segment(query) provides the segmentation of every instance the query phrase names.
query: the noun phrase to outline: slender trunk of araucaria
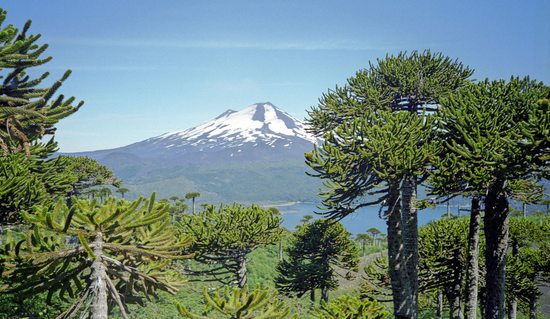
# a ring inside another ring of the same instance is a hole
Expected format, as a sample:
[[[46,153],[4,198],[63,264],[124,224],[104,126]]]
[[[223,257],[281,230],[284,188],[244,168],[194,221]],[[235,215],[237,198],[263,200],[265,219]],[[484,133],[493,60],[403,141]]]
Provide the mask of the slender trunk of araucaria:
[[[480,199],[478,196],[474,196],[471,201],[471,209],[469,229],[468,240],[467,267],[466,280],[465,311],[465,319],[476,319],[477,317],[478,286],[479,278],[479,246],[480,224]]]
[[[279,259],[280,262],[284,261],[283,260],[283,243],[281,238],[279,241],[278,251]]]
[[[443,317],[443,292],[440,287],[440,289],[437,290],[437,304],[436,315],[436,319],[442,319]]]
[[[311,302],[315,302],[315,289],[311,289],[310,292],[310,298]]]
[[[409,290],[411,301],[410,309],[409,313],[411,318],[417,318],[418,314],[418,221],[416,203],[416,176],[406,175],[403,180],[402,187],[402,193],[401,197],[402,205],[403,234],[404,257],[406,268]]]
[[[410,309],[412,308],[412,300],[409,286],[407,285],[408,279],[407,271],[404,259],[404,250],[402,238],[402,223],[399,199],[399,183],[394,183],[389,186],[386,215],[388,230],[387,229],[388,251],[388,259],[394,307],[394,314],[396,318],[412,318]]]
[[[193,197],[192,200],[192,213],[195,214],[195,197]]]
[[[103,251],[103,240],[101,232],[97,232],[93,244],[93,252],[95,256],[95,259],[92,264],[92,270],[91,279],[93,292],[91,310],[91,319],[106,319],[108,315],[107,290],[107,283],[106,279],[107,275],[105,266],[102,261]]]
[[[505,319],[505,276],[506,256],[508,245],[508,201],[505,191],[505,181],[498,179],[489,187],[485,201],[485,207],[484,226],[486,238],[486,267],[487,271],[486,278],[486,300],[485,307],[486,319]]]
[[[517,315],[517,299],[514,293],[512,296],[509,296],[508,313],[508,319],[516,319]],[[519,244],[517,240],[513,239],[512,242],[512,258],[516,259],[519,258]],[[517,290],[516,283],[513,283],[511,288],[514,290]]]
[[[531,296],[529,304],[530,312],[530,319],[537,319],[537,303],[538,299],[537,296]]]
[[[517,300],[516,298],[512,298],[514,299],[510,300],[508,308],[508,319],[516,319],[517,315]]]
[[[246,285],[247,279],[246,257],[246,256],[247,255],[243,255],[238,257],[238,269],[236,275],[237,275],[237,279],[238,287],[242,288]]]
[[[462,319],[463,317],[461,306],[461,298],[462,290],[461,292],[462,275],[461,277],[462,269],[459,267],[455,267],[453,277],[454,278],[453,283],[451,288],[450,286],[448,293],[448,297],[450,308],[450,319]],[[460,257],[455,255],[455,259]],[[459,253],[457,250],[456,254],[458,255]]]
[[[329,303],[328,302],[328,287],[321,287],[321,302]]]

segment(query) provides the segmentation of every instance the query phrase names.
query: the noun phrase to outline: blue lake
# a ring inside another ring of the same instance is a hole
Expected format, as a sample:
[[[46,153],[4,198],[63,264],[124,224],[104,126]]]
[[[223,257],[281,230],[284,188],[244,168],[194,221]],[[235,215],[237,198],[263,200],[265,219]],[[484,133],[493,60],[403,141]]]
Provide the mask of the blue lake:
[[[346,228],[353,234],[363,233],[369,228],[374,227],[385,233],[387,232],[386,221],[379,217],[379,206],[373,206],[371,207],[365,207],[346,217],[341,221]],[[277,209],[282,213],[283,221],[283,226],[290,230],[294,230],[297,225],[301,224],[300,221],[304,215],[311,215],[315,218],[319,218],[323,216],[313,213],[321,211],[316,204],[310,203],[295,203],[297,204],[276,206]],[[422,225],[439,218],[446,213],[446,206],[437,206],[439,207],[426,209],[418,211],[419,225]]]

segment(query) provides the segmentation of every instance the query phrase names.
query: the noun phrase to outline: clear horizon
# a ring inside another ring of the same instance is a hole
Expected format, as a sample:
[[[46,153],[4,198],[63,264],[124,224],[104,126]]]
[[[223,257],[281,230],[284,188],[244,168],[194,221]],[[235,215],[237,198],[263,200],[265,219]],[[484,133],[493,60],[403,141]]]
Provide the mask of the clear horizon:
[[[166,1],[61,1],[19,0],[5,2],[0,6],[9,12],[5,23],[21,28],[28,19],[34,21],[29,33],[43,35],[39,42],[51,45],[45,55],[55,58],[38,70],[51,72],[50,80],[58,79],[67,68],[74,72],[59,92],[86,102],[81,110],[59,123],[56,138],[62,152],[89,151],[123,146],[168,132],[190,128],[208,120],[228,109],[239,110],[254,103],[269,101],[300,120],[323,93],[337,85],[343,85],[346,79],[378,58],[404,51],[431,49],[457,59],[476,70],[473,79],[507,79],[513,76],[526,76],[550,84],[550,1],[465,1],[448,3],[439,1],[399,1],[385,2],[363,1]]]

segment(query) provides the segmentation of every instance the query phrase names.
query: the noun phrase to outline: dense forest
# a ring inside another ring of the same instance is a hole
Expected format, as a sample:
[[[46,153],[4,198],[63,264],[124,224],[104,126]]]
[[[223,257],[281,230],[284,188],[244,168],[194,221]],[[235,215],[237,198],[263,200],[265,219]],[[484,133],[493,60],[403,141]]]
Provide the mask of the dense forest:
[[[549,178],[550,144],[550,87],[527,76],[500,80],[472,80],[474,70],[457,60],[432,51],[402,53],[374,61],[336,88],[321,94],[318,105],[308,111],[309,130],[324,141],[305,155],[312,180],[324,182],[319,194],[325,213],[319,220],[306,216],[295,230],[284,229],[278,209],[235,203],[216,205],[201,202],[200,193],[193,190],[158,200],[155,194],[131,202],[123,197],[128,190],[109,168],[87,157],[54,156],[58,146],[53,138],[57,123],[82,108],[84,102],[56,93],[72,73],[67,70],[60,78],[50,82],[48,68],[47,44],[40,44],[40,35],[30,34],[31,21],[19,28],[7,23],[7,12],[0,9],[0,296],[0,318],[443,318],[490,319],[541,318],[543,288],[550,283],[550,217],[547,211],[528,212],[512,210],[510,202],[548,204],[543,183]],[[338,222],[358,209],[375,204],[388,225],[386,230],[372,228],[354,237]],[[472,202],[468,217],[448,215],[419,228],[418,210],[449,201],[458,195]],[[427,198],[418,196],[418,187],[426,188]]]

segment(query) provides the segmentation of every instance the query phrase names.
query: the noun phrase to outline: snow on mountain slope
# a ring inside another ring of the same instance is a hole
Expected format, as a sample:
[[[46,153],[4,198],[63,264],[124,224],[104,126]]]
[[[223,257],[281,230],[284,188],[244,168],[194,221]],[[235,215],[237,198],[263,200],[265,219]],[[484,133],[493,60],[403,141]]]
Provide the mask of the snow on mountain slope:
[[[310,200],[315,197],[320,185],[319,181],[308,176],[304,173],[308,168],[304,161],[304,152],[310,152],[317,141],[315,137],[308,133],[304,124],[287,113],[268,103],[259,103],[247,107],[240,111],[228,110],[213,119],[193,128],[164,134],[118,148],[71,154],[69,155],[88,156],[111,168],[118,177],[123,179],[134,194],[147,195],[154,191],[161,196],[167,197],[191,191],[198,191],[204,195],[203,199],[213,201],[239,201]]]
[[[156,144],[165,144],[165,148],[176,148],[189,146],[217,148],[238,147],[247,144],[265,144],[275,147],[279,146],[288,147],[297,141],[312,144],[316,142],[316,138],[307,132],[304,124],[287,113],[268,102],[251,105],[240,111],[228,110],[214,119],[196,127],[182,131],[166,133],[160,136],[145,141]]]

